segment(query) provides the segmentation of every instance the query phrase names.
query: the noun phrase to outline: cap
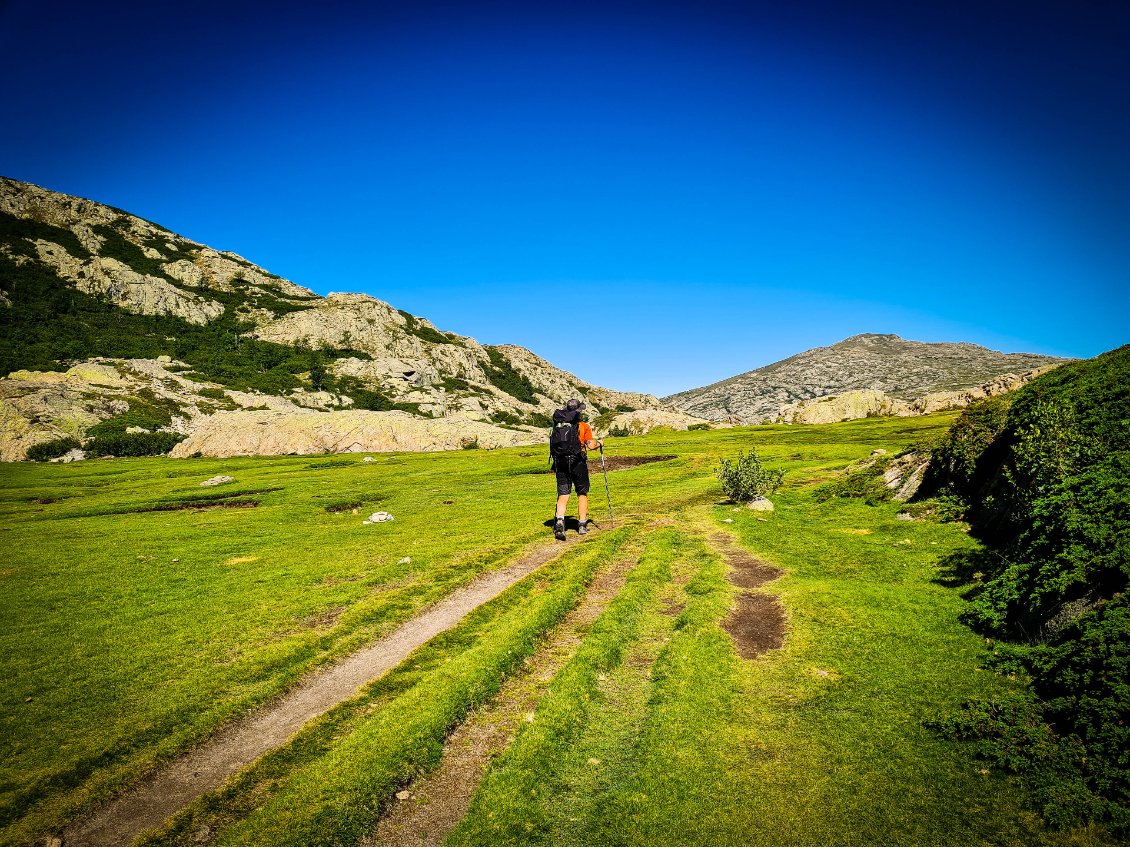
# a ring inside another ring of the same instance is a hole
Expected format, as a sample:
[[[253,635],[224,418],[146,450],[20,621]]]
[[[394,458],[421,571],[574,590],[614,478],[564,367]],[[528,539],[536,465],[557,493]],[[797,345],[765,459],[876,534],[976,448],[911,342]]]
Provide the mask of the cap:
[[[583,410],[587,408],[585,403],[578,399],[574,398],[568,400],[565,407],[569,410]]]

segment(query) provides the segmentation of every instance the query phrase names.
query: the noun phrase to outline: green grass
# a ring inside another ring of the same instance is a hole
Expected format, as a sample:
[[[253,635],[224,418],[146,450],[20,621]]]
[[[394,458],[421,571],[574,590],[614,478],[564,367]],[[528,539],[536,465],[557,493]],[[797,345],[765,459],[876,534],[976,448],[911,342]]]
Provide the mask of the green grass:
[[[556,560],[469,615],[460,625],[416,651],[406,663],[368,688],[366,692],[306,728],[300,737],[239,777],[235,784],[184,813],[166,832],[146,842],[151,845],[191,844],[201,825],[218,830],[226,824],[216,843],[238,845],[354,844],[372,826],[381,807],[409,777],[438,763],[446,735],[473,708],[494,694],[506,673],[517,667],[536,646],[537,639],[574,605],[594,571],[618,550],[630,533],[620,530],[596,538],[575,554]]]
[[[1100,835],[1048,836],[1024,809],[1024,795],[1011,781],[983,774],[967,749],[926,732],[921,723],[969,696],[1007,690],[1011,682],[976,669],[985,645],[956,621],[962,598],[935,580],[939,558],[972,543],[958,525],[895,521],[896,504],[867,507],[851,499],[816,503],[811,490],[878,447],[892,452],[945,429],[951,414],[814,427],[758,427],[609,439],[607,453],[678,457],[609,474],[618,523],[644,529],[649,545],[628,582],[487,780],[455,843],[536,843],[526,825],[562,844],[629,843],[643,832],[653,843],[768,844],[804,844],[1103,843]],[[0,672],[7,683],[0,693],[0,844],[22,844],[58,827],[221,726],[277,695],[305,673],[376,639],[453,589],[544,541],[555,492],[540,447],[379,456],[371,464],[351,456],[209,460],[127,459],[60,465],[4,465],[0,471],[0,531],[7,555],[0,571]],[[606,564],[620,538],[607,535],[512,589],[418,653],[405,665],[188,812],[163,838],[185,844],[202,820],[223,843],[346,843],[367,827],[397,784],[436,761],[444,733],[481,702],[571,604],[591,569]],[[726,517],[744,545],[789,570],[771,589],[780,594],[791,624],[785,648],[753,662],[740,661],[719,625],[732,595],[719,560],[700,540]],[[719,458],[753,447],[768,467],[787,470],[769,520],[725,506],[712,470]],[[653,519],[679,514],[688,532],[649,528]],[[604,524],[602,482],[594,478],[592,515]],[[381,509],[396,515],[393,522],[362,527],[365,514]],[[223,472],[236,483],[210,491],[198,483]],[[552,786],[536,797],[519,797],[526,784]],[[259,504],[229,509],[224,500]]]

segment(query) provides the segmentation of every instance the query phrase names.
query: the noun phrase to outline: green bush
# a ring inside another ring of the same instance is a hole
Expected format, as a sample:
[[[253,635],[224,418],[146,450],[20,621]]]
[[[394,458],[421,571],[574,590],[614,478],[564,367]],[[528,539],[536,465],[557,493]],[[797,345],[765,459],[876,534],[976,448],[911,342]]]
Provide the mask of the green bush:
[[[746,502],[775,492],[781,483],[784,474],[783,470],[772,471],[764,468],[755,451],[752,447],[748,455],[740,450],[736,462],[722,458],[715,474],[721,483],[724,492],[733,502]]]
[[[396,310],[405,320],[405,328],[407,332],[429,343],[442,344],[453,344],[452,338],[428,325],[421,323],[417,317],[403,310]]]
[[[627,437],[631,435],[630,430],[625,426],[616,425],[608,429],[608,437]]]
[[[103,456],[124,457],[156,456],[166,454],[186,436],[175,433],[161,432],[144,433],[117,433],[98,436],[83,446],[89,457],[99,457]]]
[[[698,423],[692,424],[688,426],[688,431],[703,431],[711,429],[711,424],[703,422],[705,423]]]
[[[981,583],[972,591],[962,619],[973,628],[997,639],[990,665],[1029,681],[1031,698],[1022,711],[1009,703],[968,704],[960,714],[939,723],[974,740],[983,755],[1030,783],[1045,819],[1059,827],[1082,822],[1104,823],[1123,835],[1130,832],[1130,613],[1126,596],[1130,573],[1130,349],[1126,346],[1093,359],[1062,366],[1032,381],[995,409],[987,404],[960,419],[935,456],[942,456],[938,481],[943,492],[965,498],[973,531],[987,545],[975,563]]]
[[[44,462],[61,456],[72,450],[80,447],[79,442],[73,438],[66,437],[36,444],[29,448],[26,453],[26,458],[31,461]]]

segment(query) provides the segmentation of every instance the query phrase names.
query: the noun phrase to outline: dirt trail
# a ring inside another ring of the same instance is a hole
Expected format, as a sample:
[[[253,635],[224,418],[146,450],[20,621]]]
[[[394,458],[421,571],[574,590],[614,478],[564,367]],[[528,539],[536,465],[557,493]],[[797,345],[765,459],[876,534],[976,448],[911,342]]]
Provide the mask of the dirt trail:
[[[405,623],[383,639],[303,681],[271,705],[224,730],[86,818],[64,830],[65,847],[126,847],[143,832],[161,826],[171,815],[217,787],[243,767],[286,742],[309,721],[356,694],[361,688],[400,664],[411,652],[438,634],[456,625],[464,616],[577,543],[571,540],[566,546],[558,542],[538,548],[503,569],[486,574]]]
[[[573,655],[581,642],[585,631],[623,587],[628,570],[637,557],[625,551],[610,570],[598,575],[590,585],[585,597],[567,616],[535,654],[528,659],[521,673],[508,679],[491,703],[473,715],[453,732],[446,743],[442,761],[435,771],[419,779],[397,798],[371,833],[360,842],[360,847],[439,847],[465,814],[492,758],[504,751],[528,714],[532,711],[557,673]]]

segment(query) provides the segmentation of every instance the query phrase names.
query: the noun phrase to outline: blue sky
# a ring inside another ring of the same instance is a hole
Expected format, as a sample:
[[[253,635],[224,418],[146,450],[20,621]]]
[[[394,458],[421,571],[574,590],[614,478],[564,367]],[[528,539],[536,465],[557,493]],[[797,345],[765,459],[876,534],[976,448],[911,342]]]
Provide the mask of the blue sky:
[[[362,291],[486,343],[518,343],[597,385],[663,394],[709,383],[860,332],[891,332],[922,341],[971,341],[1001,350],[1087,357],[1130,341],[1130,8],[1113,0],[730,3],[366,3],[88,4],[0,0],[0,174],[120,207],[219,249],[230,249],[317,292]]]

